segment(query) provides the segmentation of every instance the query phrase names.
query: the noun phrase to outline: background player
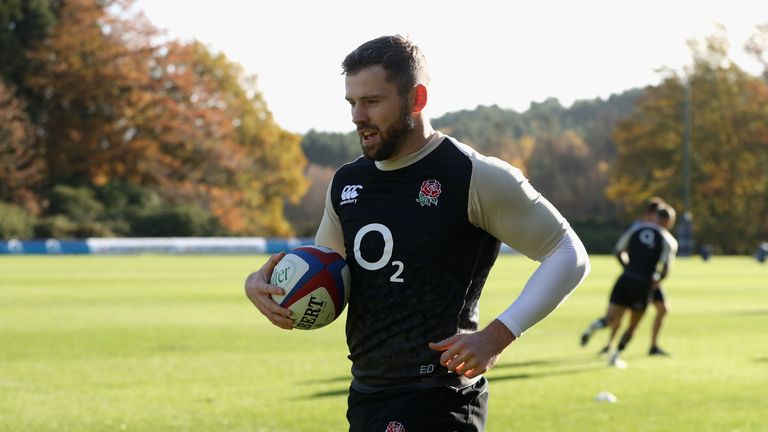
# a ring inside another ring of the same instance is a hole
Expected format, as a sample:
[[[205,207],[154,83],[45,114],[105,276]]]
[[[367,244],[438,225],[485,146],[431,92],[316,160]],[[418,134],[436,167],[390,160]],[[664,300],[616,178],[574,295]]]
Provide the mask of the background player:
[[[582,334],[580,342],[582,347],[586,346],[592,333],[596,330],[608,326],[610,327],[610,334],[607,342],[599,353],[606,355],[609,351],[625,313],[623,312],[616,317],[611,315],[618,312],[611,310],[610,305],[605,316],[593,322],[587,330]],[[657,212],[660,206],[667,204],[662,198],[654,196],[647,200],[643,213],[639,219],[635,220],[625,232],[620,237],[614,249],[614,253],[622,264],[622,260],[619,254],[622,252],[622,243],[625,242],[625,236],[632,232],[637,225],[643,223],[657,223]],[[607,319],[610,315],[611,319]]]
[[[616,256],[623,269],[612,290],[606,315],[595,321],[582,333],[581,343],[584,347],[595,330],[608,326],[619,327],[622,315],[627,311],[631,312],[628,327],[622,336],[616,351],[610,356],[609,365],[626,368],[626,362],[618,358],[629,342],[646,309],[653,283],[657,283],[667,274],[672,246],[663,233],[664,229],[658,224],[661,216],[669,217],[669,211],[664,208],[659,208],[654,222],[646,221],[634,224],[621,236],[616,247]],[[657,271],[658,265],[662,265],[662,272]]]
[[[651,300],[656,309],[656,314],[652,325],[651,344],[649,351],[649,355],[666,356],[670,354],[662,349],[657,345],[663,322],[669,310],[668,303],[660,282],[652,284]],[[665,276],[669,273],[669,267],[677,253],[678,248],[678,244],[676,240],[670,232],[676,220],[676,213],[672,206],[666,205],[659,210],[658,217],[658,223],[663,228],[662,232],[671,247],[670,256],[665,268],[661,269]]]

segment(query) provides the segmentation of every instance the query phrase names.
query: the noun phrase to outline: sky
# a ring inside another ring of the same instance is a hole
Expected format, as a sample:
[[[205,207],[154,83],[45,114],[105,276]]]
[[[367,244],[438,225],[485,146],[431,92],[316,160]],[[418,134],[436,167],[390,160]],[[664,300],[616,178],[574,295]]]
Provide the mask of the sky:
[[[354,129],[344,94],[344,81],[340,66],[342,59],[359,45],[381,35],[400,34],[407,36],[424,51],[431,77],[427,115],[434,119],[448,112],[473,109],[480,105],[494,105],[521,112],[534,103],[554,97],[567,107],[576,100],[603,98],[633,88],[658,83],[662,76],[659,70],[667,67],[681,72],[693,62],[686,41],[714,34],[718,24],[725,26],[731,45],[730,58],[747,72],[757,75],[761,66],[741,49],[758,24],[768,23],[768,0],[695,1],[657,0],[636,1],[620,0],[550,0],[518,1],[390,0],[383,2],[332,0],[137,0],[135,7],[143,11],[152,23],[173,38],[199,41],[243,66],[246,72],[258,76],[258,87],[277,123],[286,130],[302,134],[311,129],[326,132],[348,132]]]

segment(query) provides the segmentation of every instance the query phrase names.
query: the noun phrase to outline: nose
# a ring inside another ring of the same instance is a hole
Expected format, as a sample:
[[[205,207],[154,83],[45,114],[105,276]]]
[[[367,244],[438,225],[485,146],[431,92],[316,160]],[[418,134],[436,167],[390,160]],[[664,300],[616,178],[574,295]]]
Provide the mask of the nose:
[[[357,125],[362,124],[360,123],[365,123],[369,120],[367,114],[363,108],[362,104],[358,103],[351,107],[352,121]]]

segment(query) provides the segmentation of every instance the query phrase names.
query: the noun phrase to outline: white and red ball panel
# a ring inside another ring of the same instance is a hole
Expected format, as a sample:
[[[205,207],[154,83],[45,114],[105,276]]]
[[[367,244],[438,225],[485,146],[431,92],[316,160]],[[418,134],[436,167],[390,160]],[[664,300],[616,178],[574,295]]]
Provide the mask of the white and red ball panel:
[[[337,253],[328,248],[317,246],[302,246],[292,250],[283,257],[273,271],[270,283],[285,289],[285,296],[272,295],[273,299],[293,312],[294,328],[303,329],[315,329],[325,326],[337,318],[342,312],[349,298],[350,275],[345,260]]]

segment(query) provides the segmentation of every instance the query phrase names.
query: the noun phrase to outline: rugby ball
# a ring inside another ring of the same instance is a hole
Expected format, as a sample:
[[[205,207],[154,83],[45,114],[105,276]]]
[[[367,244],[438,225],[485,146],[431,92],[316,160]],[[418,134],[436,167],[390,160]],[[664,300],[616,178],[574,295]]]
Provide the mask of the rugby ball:
[[[331,249],[319,246],[303,246],[292,249],[278,262],[271,275],[270,284],[281,287],[285,290],[285,295],[272,295],[273,299],[282,306],[292,311],[293,327],[297,329],[309,330],[324,327],[340,316],[345,307],[349,297],[350,281],[349,269],[343,257]]]

